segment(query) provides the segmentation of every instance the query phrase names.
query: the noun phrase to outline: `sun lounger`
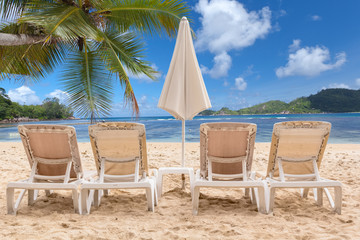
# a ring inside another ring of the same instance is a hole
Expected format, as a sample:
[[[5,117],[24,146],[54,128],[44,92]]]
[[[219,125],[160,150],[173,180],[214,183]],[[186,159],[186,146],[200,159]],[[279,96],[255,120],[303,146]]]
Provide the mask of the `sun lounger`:
[[[45,190],[48,196],[51,190],[71,190],[75,212],[79,213],[79,206],[78,187],[81,181],[83,174],[77,142],[75,129],[69,126],[53,125],[20,125],[18,128],[31,169],[30,177],[24,181],[10,182],[7,185],[7,210],[8,214],[16,214],[22,200],[27,190],[28,194],[28,205],[33,204],[36,199],[38,194],[38,190]],[[14,203],[14,189],[22,189],[17,199],[16,203]]]
[[[200,168],[196,173],[195,180],[193,186],[193,214],[198,215],[199,196],[201,187],[234,188],[241,188],[250,189],[252,198],[258,205],[259,212],[266,213],[266,201],[265,197],[267,192],[267,185],[264,181],[255,179],[255,172],[251,172],[251,168],[253,157],[255,139],[257,126],[255,124],[241,123],[206,123],[200,125]]]
[[[90,213],[91,203],[99,207],[102,195],[107,193],[108,189],[132,189],[141,188],[146,190],[147,205],[149,211],[154,211],[154,206],[157,200],[156,193],[156,177],[148,177],[148,171],[145,128],[143,124],[115,122],[108,122],[89,126],[89,131],[90,139],[94,155],[96,167],[99,177],[91,182],[84,182],[81,186],[82,204],[82,214]]]
[[[324,153],[327,142],[330,134],[331,124],[327,122],[305,121],[294,121],[292,122],[281,122],[274,125],[268,166],[267,175],[270,186],[270,193],[269,212],[273,212],[275,193],[276,188],[302,188],[302,196],[306,197],[310,188],[314,188],[314,196],[319,206],[323,204],[323,191],[325,191],[331,206],[336,213],[341,214],[342,184],[338,181],[321,178],[319,174],[319,169]],[[335,202],[333,201],[328,188],[334,188]]]

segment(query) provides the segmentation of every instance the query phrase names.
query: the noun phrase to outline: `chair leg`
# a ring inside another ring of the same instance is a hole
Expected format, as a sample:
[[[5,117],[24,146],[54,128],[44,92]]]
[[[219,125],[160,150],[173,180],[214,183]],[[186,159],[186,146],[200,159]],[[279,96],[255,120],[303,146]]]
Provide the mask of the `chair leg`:
[[[80,213],[78,214],[82,213],[80,212],[81,210],[79,208],[79,195],[77,189],[73,189],[72,192],[73,201],[74,209],[75,213]]]
[[[193,192],[192,202],[193,206],[193,212],[192,210],[193,215],[198,215],[199,199],[200,191],[200,187],[196,186],[195,186]]]
[[[317,188],[313,188],[313,195],[316,202],[317,200]]]
[[[157,194],[158,198],[161,198],[162,194],[162,187],[163,175],[161,171],[158,172],[157,180],[156,185],[157,183]]]
[[[270,187],[270,194],[269,203],[269,207],[268,212],[271,213],[273,212],[274,204],[275,196],[275,192],[276,188]]]
[[[37,190],[36,188],[34,191],[34,201],[37,199],[39,192],[38,188]]]
[[[34,204],[35,199],[34,194],[34,190],[30,190],[29,188],[28,193],[28,204],[29,206]]]
[[[108,196],[110,191],[109,189],[105,189],[104,191],[103,189],[104,196]]]
[[[156,182],[157,178],[154,176],[150,178],[153,180],[154,184],[154,206],[157,206],[158,204],[158,197],[157,184],[157,180]]]
[[[249,194],[251,189],[249,188],[245,188],[245,197],[248,198],[251,196]]]
[[[250,188],[250,196],[252,204],[256,204],[256,195],[255,188]]]
[[[257,202],[259,203],[258,206],[258,211],[263,214],[266,214],[267,213],[266,208],[266,201],[265,194],[266,192],[264,187],[259,187],[257,188],[258,190],[258,195]]]
[[[305,188],[300,190],[302,191],[301,197],[303,198],[307,198],[308,197],[309,189],[310,188]]]
[[[258,188],[252,188],[253,196],[252,195],[253,199],[253,205],[254,203],[256,204],[258,209],[260,208],[259,201],[259,195]]]
[[[324,188],[324,191],[328,199],[329,203],[331,207],[331,208],[335,208],[335,204],[330,192],[329,192],[328,188]]]
[[[148,211],[150,211],[154,212],[154,183],[150,182],[150,187],[147,187],[146,190],[146,194],[148,209]]]
[[[19,207],[22,200],[24,196],[27,191],[27,189],[25,189],[21,190],[21,191],[18,198],[15,203],[14,210],[15,208],[15,213]]]
[[[342,188],[340,185],[339,187],[335,187],[334,192],[335,190],[335,202],[334,211],[338,214],[340,215],[341,213],[342,197]]]
[[[270,213],[269,212],[269,199],[270,195],[268,183],[266,180],[263,180],[265,188],[264,186],[264,190],[265,200],[266,214]]]
[[[189,171],[189,175],[190,187],[191,195],[193,195],[193,186],[195,179],[194,173],[193,169],[190,169]]]
[[[7,195],[6,193],[7,197],[7,213],[12,215],[16,215],[16,211],[14,203],[14,189],[12,188],[7,188]]]
[[[81,214],[83,215],[88,214],[90,213],[91,203],[92,202],[90,198],[92,197],[90,196],[89,195],[89,190],[87,189],[82,189],[80,194],[81,202]]]
[[[316,195],[317,195],[317,199],[316,200],[318,205],[321,206],[323,205],[323,188],[317,188]]]
[[[95,189],[94,192],[93,200],[94,204],[95,207],[99,207],[100,206],[101,198],[101,193],[100,191],[102,190]]]
[[[156,186],[155,184],[154,191],[154,206],[158,206],[158,199]]]

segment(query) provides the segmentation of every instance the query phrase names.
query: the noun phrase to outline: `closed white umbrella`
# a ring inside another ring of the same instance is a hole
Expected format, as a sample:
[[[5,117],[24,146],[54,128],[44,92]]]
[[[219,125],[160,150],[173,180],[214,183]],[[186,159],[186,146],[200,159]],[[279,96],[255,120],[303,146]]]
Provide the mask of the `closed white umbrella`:
[[[158,104],[158,107],[167,111],[177,119],[182,121],[182,168],[185,164],[185,120],[192,120],[198,113],[211,107],[211,104],[206,89],[196,56],[193,44],[189,23],[185,16],[181,20],[179,28],[175,47],[170,65]]]

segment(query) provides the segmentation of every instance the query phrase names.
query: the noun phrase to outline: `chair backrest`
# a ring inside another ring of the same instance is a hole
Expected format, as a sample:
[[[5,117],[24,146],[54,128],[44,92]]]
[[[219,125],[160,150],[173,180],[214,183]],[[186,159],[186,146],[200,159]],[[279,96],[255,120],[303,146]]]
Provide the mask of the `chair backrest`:
[[[36,159],[42,159],[41,163],[38,161],[36,175],[53,176],[65,175],[67,164],[50,164],[60,159],[71,158],[72,166],[70,173],[70,178],[74,178],[81,177],[83,172],[78,147],[75,128],[70,126],[56,125],[39,125],[34,124],[30,125],[19,125],[18,130],[31,167],[32,167]]]
[[[267,176],[279,177],[279,172],[278,165],[276,161],[277,158],[292,159],[296,161],[286,161],[282,163],[283,167],[285,173],[298,175],[301,174],[309,174],[314,173],[314,168],[311,161],[302,162],[304,161],[297,162],[296,159],[310,159],[315,157],[319,169],[321,162],[323,156],[330,132],[331,124],[327,122],[315,121],[291,121],[289,122],[282,122],[274,124],[270,153],[267,172]]]
[[[95,160],[96,168],[100,176],[101,158],[115,159],[126,158],[140,158],[139,171],[140,175],[144,172],[148,173],[145,125],[137,123],[115,122],[106,122],[104,123],[99,123],[89,126],[89,134]],[[106,162],[105,165],[104,173],[110,175],[127,175],[135,173],[135,162]]]
[[[240,123],[224,122],[222,123],[205,123],[200,125],[200,168],[202,177],[207,177],[208,173],[208,162],[207,160],[209,156],[223,158],[234,158],[247,156],[246,163],[248,173],[251,169],[257,127],[256,124],[246,123]],[[222,162],[212,162],[212,172],[218,174],[242,174],[242,161],[228,163]]]

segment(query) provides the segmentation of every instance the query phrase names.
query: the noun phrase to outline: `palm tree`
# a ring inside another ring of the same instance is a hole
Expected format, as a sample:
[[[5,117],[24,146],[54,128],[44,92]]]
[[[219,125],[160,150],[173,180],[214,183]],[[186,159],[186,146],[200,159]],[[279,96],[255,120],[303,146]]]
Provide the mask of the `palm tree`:
[[[80,115],[84,117],[90,117],[91,121],[100,116],[107,116],[111,109],[113,82],[114,74],[123,87],[125,100],[131,104],[134,113],[138,115],[139,109],[132,86],[129,80],[128,74],[137,75],[144,74],[152,79],[156,79],[156,72],[144,58],[144,45],[140,37],[144,34],[166,34],[171,37],[175,36],[181,16],[185,15],[189,10],[187,6],[178,0],[37,0],[3,0],[0,11],[4,23],[0,24],[0,80],[11,78],[17,79],[21,76],[28,76],[28,80],[38,80],[52,72],[57,66],[64,65],[61,80],[64,86],[64,90],[70,94],[70,106]]]

